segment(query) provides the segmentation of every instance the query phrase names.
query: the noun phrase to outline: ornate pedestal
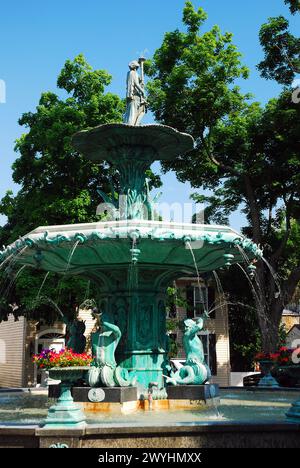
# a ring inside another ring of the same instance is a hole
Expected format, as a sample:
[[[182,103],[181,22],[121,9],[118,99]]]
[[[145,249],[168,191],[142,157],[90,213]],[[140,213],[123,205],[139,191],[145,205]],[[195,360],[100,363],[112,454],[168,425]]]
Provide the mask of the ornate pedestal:
[[[267,360],[260,360],[259,362],[261,369],[264,374],[264,377],[259,381],[258,386],[261,387],[269,387],[278,388],[279,386],[278,382],[276,380],[271,374],[271,370],[274,365],[273,361]]]
[[[170,385],[166,387],[168,399],[173,400],[202,400],[206,402],[214,398],[218,398],[220,394],[219,386],[215,384],[207,384],[203,385],[182,385],[172,386]]]
[[[50,407],[48,411],[48,415],[45,421],[45,428],[50,428],[58,426],[72,426],[79,427],[85,424],[85,416],[79,405],[75,404],[71,394],[71,388],[78,379],[82,378],[84,374],[88,369],[87,367],[70,367],[68,368],[53,368],[49,370],[49,377],[57,380],[61,380],[60,389],[60,394],[56,404]]]

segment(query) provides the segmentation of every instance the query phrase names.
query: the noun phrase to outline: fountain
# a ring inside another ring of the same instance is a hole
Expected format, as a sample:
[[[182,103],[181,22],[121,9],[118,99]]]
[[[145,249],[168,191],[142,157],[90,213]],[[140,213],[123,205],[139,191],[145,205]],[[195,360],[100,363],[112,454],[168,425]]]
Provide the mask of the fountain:
[[[143,89],[143,80],[137,75],[137,67],[144,64],[142,59],[137,62],[131,62],[127,82],[127,110],[124,123],[105,124],[75,134],[72,142],[75,149],[94,162],[108,161],[119,173],[118,202],[114,196],[110,197],[99,191],[103,199],[103,209],[112,219],[93,223],[39,227],[0,252],[0,259],[3,263],[12,256],[16,265],[36,268],[50,272],[80,276],[96,283],[98,288],[98,309],[105,317],[106,329],[115,332],[117,342],[113,347],[116,363],[106,362],[107,356],[98,359],[99,366],[98,370],[93,369],[88,378],[90,387],[113,391],[114,387],[120,388],[120,394],[126,390],[136,398],[137,392],[132,389],[136,385],[139,396],[149,396],[165,399],[173,394],[176,399],[182,399],[186,390],[190,400],[208,400],[211,395],[216,396],[217,388],[211,389],[207,383],[210,373],[197,342],[186,343],[192,350],[180,375],[166,375],[168,365],[165,304],[167,287],[176,279],[206,272],[214,272],[221,268],[244,262],[243,251],[250,260],[263,255],[258,246],[227,226],[180,223],[156,220],[154,200],[150,197],[145,174],[153,162],[173,159],[193,149],[194,142],[191,136],[164,125],[139,125],[147,105]],[[193,339],[204,323],[185,323],[187,330],[193,329]],[[102,334],[98,333],[93,342],[96,348],[106,349],[100,340]],[[98,392],[92,391],[92,398],[96,398]],[[114,360],[114,355],[110,354],[109,360]]]

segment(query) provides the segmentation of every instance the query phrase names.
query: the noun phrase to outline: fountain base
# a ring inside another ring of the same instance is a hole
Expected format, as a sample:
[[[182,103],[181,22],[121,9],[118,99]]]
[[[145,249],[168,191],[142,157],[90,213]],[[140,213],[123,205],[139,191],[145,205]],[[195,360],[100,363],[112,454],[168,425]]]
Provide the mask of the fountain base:
[[[202,401],[206,402],[211,399],[219,397],[220,392],[219,391],[219,386],[215,384],[207,384],[203,385],[186,385],[168,386],[167,389],[168,400],[183,400],[198,401],[202,400]]]
[[[166,388],[168,398],[155,399],[155,395],[150,401],[147,397],[138,398],[137,387],[103,387],[99,388],[83,387],[73,387],[71,391],[74,402],[79,404],[84,413],[114,413],[119,412],[125,414],[140,410],[144,411],[153,410],[188,410],[199,409],[215,405],[219,399],[219,385],[211,384],[203,385],[191,385],[169,386]],[[60,393],[60,385],[50,385],[48,392],[49,398],[57,398]]]

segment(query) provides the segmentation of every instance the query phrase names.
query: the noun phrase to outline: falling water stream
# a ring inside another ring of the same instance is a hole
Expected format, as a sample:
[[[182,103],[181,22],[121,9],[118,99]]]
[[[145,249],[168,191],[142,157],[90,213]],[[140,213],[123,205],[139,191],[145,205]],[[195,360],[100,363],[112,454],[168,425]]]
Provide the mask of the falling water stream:
[[[26,246],[22,248],[19,252],[15,253],[14,252],[12,253],[1,263],[0,268],[1,269],[6,263],[6,262],[10,260],[10,262],[7,268],[10,268],[18,259],[24,252],[28,247],[27,244]]]
[[[263,262],[265,263],[269,270],[271,274],[278,289],[278,293],[281,295],[281,286],[278,280],[278,276],[276,272],[269,262],[263,257],[262,258]]]
[[[64,315],[60,308],[59,307],[52,299],[47,296],[40,296],[39,299],[41,301],[45,301],[46,303],[46,301],[53,305],[53,306],[58,313],[59,313],[61,317],[64,317]]]
[[[199,271],[195,256],[190,242],[186,242],[186,244],[190,251],[194,264],[195,270],[197,274],[197,282],[199,291],[200,299],[203,305],[205,306],[204,296],[203,293],[201,285],[201,280]],[[211,386],[209,390],[214,409],[215,413],[217,419],[222,419],[223,416],[220,413],[216,399],[215,392],[215,390],[213,386]],[[212,385],[213,385],[213,378],[211,374],[209,381],[207,382]]]
[[[205,304],[203,293],[201,285],[201,280],[199,271],[195,256],[190,242],[189,241],[185,243],[188,247],[190,251],[193,261],[195,269],[197,276],[197,281],[199,292],[200,298],[203,305]]]
[[[1,292],[0,295],[5,298],[8,297],[10,291],[19,276],[26,267],[28,267],[28,265],[22,265],[24,266],[20,267],[16,274],[11,279],[8,285],[4,291],[3,292],[3,287]]]
[[[264,292],[262,288],[262,286],[258,279],[256,274],[252,279],[249,275],[245,269],[239,263],[237,264],[242,271],[246,278],[249,284],[254,298],[259,307],[260,313],[263,314],[266,322],[270,320],[269,319],[266,315],[264,311],[264,308],[262,299],[264,296]],[[251,263],[249,258],[245,252],[239,245],[238,249],[245,261],[248,265]],[[257,290],[255,289],[254,284],[255,283]],[[270,269],[270,273],[273,275]],[[274,280],[275,282],[275,277]]]
[[[46,274],[40,287],[38,293],[36,297],[36,300],[38,300],[40,296],[40,294],[47,279],[50,273],[49,270]]]
[[[66,274],[69,269],[71,261],[78,245],[80,242],[80,240],[77,240],[74,244],[71,250],[67,261],[67,265],[65,271],[64,275],[65,274]]]
[[[67,264],[65,269],[60,280],[60,283],[57,295],[58,299],[59,298],[61,293],[62,287],[62,281],[63,279],[66,275],[70,267],[71,262],[74,254],[78,245],[80,242],[79,238],[74,244],[71,250],[67,260]]]
[[[0,265],[0,271],[6,263],[14,256],[14,253],[10,254]]]
[[[259,295],[262,295],[262,292],[260,286],[256,280],[256,284],[259,290],[259,293],[257,292],[249,275],[245,269],[243,268],[241,264],[237,263],[238,267],[241,269],[247,280],[249,284],[254,297],[255,303],[258,304],[259,312],[261,314],[263,314],[264,318],[265,321],[270,323],[270,319],[266,314],[264,310],[264,305],[263,307],[262,301]]]
[[[0,268],[2,268],[3,264],[9,260],[10,260],[4,272],[5,275],[0,284],[1,284],[0,297],[4,298],[8,298],[7,297],[11,289],[19,275],[27,265],[23,265],[17,272],[14,276],[12,275],[14,266],[17,262],[18,259],[24,252],[28,247],[29,246],[25,246],[17,253],[10,254],[8,258],[1,264]],[[8,279],[11,278],[8,284],[7,286],[7,283]]]
[[[246,278],[255,297],[259,305],[261,302],[257,292],[254,286],[252,281],[247,272],[240,263],[237,263],[237,265],[242,271]]]

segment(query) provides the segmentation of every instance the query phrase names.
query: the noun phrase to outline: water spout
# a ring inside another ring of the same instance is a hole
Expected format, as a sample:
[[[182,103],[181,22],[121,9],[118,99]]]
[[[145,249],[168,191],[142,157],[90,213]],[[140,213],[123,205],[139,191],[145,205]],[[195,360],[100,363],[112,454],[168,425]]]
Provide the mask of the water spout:
[[[22,272],[28,265],[23,265],[17,272],[15,275],[16,276],[11,277],[10,281],[9,281],[8,285],[4,291],[4,286],[2,289],[0,293],[1,296],[5,298],[7,297],[11,289],[15,283],[17,279]],[[13,271],[10,267],[10,273],[14,272]],[[5,283],[4,281],[4,285],[5,287]]]
[[[49,270],[46,274],[40,287],[37,295],[36,300],[38,300],[41,292],[46,281],[50,273]]]
[[[262,259],[265,264],[269,270],[271,274],[278,289],[278,292],[281,297],[281,286],[277,278],[278,278],[278,275],[274,269],[268,261],[263,257],[262,258]]]
[[[191,241],[188,239],[185,240],[185,245],[187,246],[190,251],[194,264],[195,269],[197,276],[197,283],[199,291],[200,299],[203,305],[204,304],[205,304],[201,283],[200,275],[198,267],[194,253],[191,245]]]
[[[51,304],[60,315],[62,317],[64,317],[64,315],[63,313],[57,304],[50,298],[46,296],[40,296],[38,301],[36,301],[37,303],[40,302],[47,302]]]
[[[71,261],[74,254],[79,243],[82,242],[81,239],[78,239],[73,246],[73,247],[69,255],[66,268],[65,270],[65,274],[66,274],[70,266]]]

